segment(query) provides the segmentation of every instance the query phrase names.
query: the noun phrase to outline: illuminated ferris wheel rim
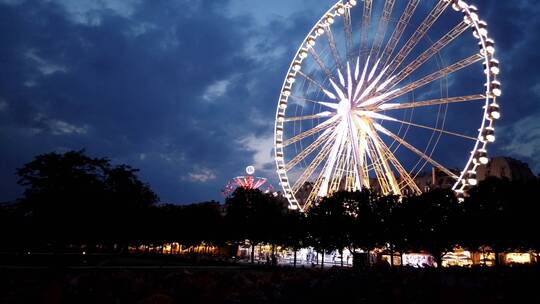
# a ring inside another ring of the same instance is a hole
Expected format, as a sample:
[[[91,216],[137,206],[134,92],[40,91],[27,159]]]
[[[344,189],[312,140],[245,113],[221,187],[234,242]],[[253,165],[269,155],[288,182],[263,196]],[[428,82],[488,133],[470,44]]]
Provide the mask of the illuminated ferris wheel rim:
[[[485,93],[472,96],[466,96],[460,98],[474,98],[485,100],[481,126],[473,148],[466,165],[460,173],[452,176],[452,172],[433,160],[427,159],[431,164],[456,179],[453,189],[461,200],[467,189],[477,183],[476,176],[476,171],[479,165],[488,163],[487,144],[495,141],[494,123],[500,116],[499,106],[495,100],[501,95],[501,85],[496,76],[499,72],[499,63],[494,57],[494,41],[488,37],[487,24],[479,19],[477,8],[461,0],[439,0],[430,14],[435,13],[432,22],[422,34],[413,39],[419,30],[432,15],[428,16],[416,30],[414,35],[406,45],[413,40],[412,47],[402,59],[398,57],[404,49],[399,50],[398,55],[386,58],[388,66],[378,67],[385,69],[394,64],[397,57],[401,60],[392,73],[398,69],[412,50],[425,35],[427,31],[444,11],[450,6],[457,12],[462,12],[464,16],[462,33],[466,28],[471,28],[475,37],[478,41],[481,52],[445,68],[454,68],[442,74],[447,75],[473,63],[483,61],[485,70],[486,88]],[[275,159],[280,182],[286,198],[289,200],[290,208],[304,210],[305,206],[301,205],[296,198],[287,173],[290,168],[286,165],[284,148],[285,142],[283,136],[286,120],[286,110],[295,80],[298,75],[306,76],[301,74],[302,64],[309,55],[318,56],[314,49],[317,39],[330,30],[336,18],[350,16],[350,10],[359,3],[364,3],[364,10],[368,5],[371,13],[372,0],[359,1],[352,0],[348,1],[339,1],[326,12],[313,27],[303,41],[291,63],[282,87],[277,109],[275,123]],[[374,96],[379,97],[361,101],[355,105],[349,88],[349,95],[345,98],[346,92],[340,92],[338,81],[342,84],[341,91],[347,90],[346,86],[352,86],[351,80],[353,72],[357,81],[359,74],[360,56],[355,63],[350,63],[349,54],[345,54],[347,71],[343,62],[343,67],[336,67],[339,74],[339,81],[334,73],[327,76],[337,94],[324,90],[325,95],[336,98],[339,93],[339,102],[335,107],[335,111],[332,115],[339,117],[343,101],[347,100],[353,108],[354,115],[358,115],[358,109],[354,106],[370,106],[379,104],[383,98],[380,110],[401,106],[394,104],[384,104],[401,89],[384,92],[385,87],[389,87],[398,75],[391,77],[384,70],[375,77],[381,56],[369,76],[381,90],[381,94]],[[412,12],[408,15],[407,24],[420,0],[409,0],[407,6],[401,18],[406,17],[407,10],[412,8]],[[382,115],[369,111],[360,111],[371,119],[387,119]],[[370,63],[369,55],[364,67],[362,79],[366,76],[366,70]],[[464,101],[457,97],[445,99],[448,103]],[[432,56],[447,45],[443,45],[438,49],[429,48],[433,51]],[[385,6],[394,4],[395,0],[385,0]],[[379,132],[390,132],[381,126],[376,127]],[[399,34],[394,49],[401,38],[403,31]],[[365,91],[356,92],[356,97],[369,89],[363,88]],[[377,78],[383,78],[383,83],[377,83]],[[365,12],[361,23],[364,28],[365,16]],[[421,62],[416,68],[424,64],[427,60]],[[364,84],[354,83],[360,87]],[[406,141],[399,144],[407,145]],[[415,147],[406,146],[411,150]],[[372,92],[367,92],[369,98]]]

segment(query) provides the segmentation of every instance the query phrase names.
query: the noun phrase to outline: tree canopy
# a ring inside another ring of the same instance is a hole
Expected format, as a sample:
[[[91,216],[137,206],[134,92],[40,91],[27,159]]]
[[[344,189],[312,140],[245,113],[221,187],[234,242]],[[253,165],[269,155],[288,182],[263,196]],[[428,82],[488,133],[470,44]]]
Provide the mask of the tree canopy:
[[[139,180],[136,174],[138,170],[126,165],[113,166],[107,158],[93,158],[86,155],[84,151],[72,151],[64,153],[51,153],[39,155],[33,160],[17,170],[18,183],[26,188],[21,203],[32,226],[30,237],[36,242],[57,245],[69,243],[107,242],[120,241],[129,238],[129,234],[137,231],[143,219],[145,210],[157,202],[158,198],[148,185]]]
[[[157,204],[158,198],[149,186],[137,177],[138,170],[126,165],[113,165],[109,159],[89,157],[83,150],[63,153],[50,153],[37,156],[18,170],[19,182],[25,189],[23,196],[16,205],[0,205],[0,228],[3,232],[0,243],[4,248],[25,250],[34,247],[42,247],[63,250],[70,245],[103,245],[122,249],[129,245],[179,242],[187,246],[200,244],[231,245],[248,242],[253,246],[260,244],[282,245],[297,250],[308,245],[325,252],[347,248],[352,251],[381,248],[402,253],[411,252],[429,252],[438,260],[457,245],[474,251],[483,247],[498,252],[510,250],[540,250],[540,243],[536,228],[536,218],[539,212],[540,180],[521,182],[489,178],[469,191],[470,197],[460,204],[451,191],[438,189],[416,196],[406,197],[384,196],[368,189],[355,192],[340,192],[318,201],[305,214],[287,208],[287,200],[282,196],[249,189],[239,188],[226,198],[225,204],[213,201],[189,205]]]

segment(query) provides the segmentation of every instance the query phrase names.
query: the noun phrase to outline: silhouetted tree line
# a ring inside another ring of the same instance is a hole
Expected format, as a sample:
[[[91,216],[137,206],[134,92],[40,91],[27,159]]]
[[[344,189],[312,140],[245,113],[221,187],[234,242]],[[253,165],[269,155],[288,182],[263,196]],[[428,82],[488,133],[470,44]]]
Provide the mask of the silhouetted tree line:
[[[222,205],[214,201],[184,206],[176,205],[158,205],[158,196],[137,177],[137,170],[126,165],[114,166],[106,158],[92,158],[79,151],[61,154],[55,153],[40,155],[17,171],[20,185],[25,187],[24,196],[16,204],[2,205],[0,211],[1,251],[49,250],[60,252],[85,245],[88,251],[98,247],[109,252],[124,252],[128,245],[157,244],[176,242],[186,245],[208,244],[221,246],[248,242],[253,247],[261,243],[284,246],[296,250],[309,246],[314,247],[318,252],[348,249],[352,251],[385,247],[391,252],[429,252],[440,262],[443,255],[458,245],[473,250],[486,246],[497,252],[539,250],[538,224],[540,188],[540,181],[514,182],[492,178],[488,179],[469,191],[470,197],[460,204],[450,190],[434,190],[421,195],[408,197],[384,196],[369,190],[354,192],[340,192],[317,203],[305,213],[289,210],[285,197],[239,188]]]

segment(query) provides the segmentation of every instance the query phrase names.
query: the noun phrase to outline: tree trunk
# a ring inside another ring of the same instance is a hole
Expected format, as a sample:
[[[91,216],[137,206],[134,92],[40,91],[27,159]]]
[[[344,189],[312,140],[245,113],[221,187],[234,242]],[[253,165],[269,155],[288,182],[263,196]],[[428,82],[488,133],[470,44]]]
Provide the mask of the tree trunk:
[[[443,253],[439,252],[437,253],[436,253],[435,257],[437,265],[437,268],[442,269],[443,265],[442,264],[443,257]]]
[[[343,258],[343,252],[344,252],[342,248],[341,250],[341,267],[345,266],[344,265]]]
[[[296,268],[297,260],[297,250],[295,247],[294,252],[293,267]]]
[[[322,254],[321,257],[322,255],[321,262],[321,269],[324,269],[324,264],[325,254],[325,250],[322,250]]]
[[[501,266],[500,265],[499,252],[498,250],[494,248],[493,250],[495,255],[495,264],[493,264],[497,267]]]
[[[390,264],[393,269],[394,266],[394,247],[391,243],[390,245]]]
[[[251,245],[252,248],[251,253],[251,264],[254,264],[254,255],[255,245],[253,242]]]
[[[277,261],[275,253],[275,244],[272,244],[272,250],[271,248],[272,252],[271,257],[272,263],[271,263],[274,268],[277,264]]]

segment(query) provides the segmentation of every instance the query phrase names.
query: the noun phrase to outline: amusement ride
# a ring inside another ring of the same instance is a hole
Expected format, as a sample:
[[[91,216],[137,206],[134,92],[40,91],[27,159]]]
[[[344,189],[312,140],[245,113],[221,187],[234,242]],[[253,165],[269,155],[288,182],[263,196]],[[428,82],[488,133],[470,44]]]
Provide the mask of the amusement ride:
[[[466,195],[469,188],[477,184],[476,173],[478,166],[488,163],[487,146],[495,141],[494,123],[501,115],[497,98],[502,95],[501,84],[497,78],[500,71],[499,62],[496,58],[494,41],[490,38],[486,22],[481,19],[477,7],[460,0],[409,0],[405,1],[385,0],[342,1],[336,3],[315,23],[299,46],[286,73],[277,106],[274,135],[275,160],[280,184],[290,208],[305,211],[321,198],[341,190],[354,191],[375,187],[383,194],[405,195],[423,193],[414,179],[429,169],[435,169],[453,179],[453,189],[461,201]],[[256,186],[267,180],[251,181],[242,177],[235,179],[237,185],[247,183]]]

